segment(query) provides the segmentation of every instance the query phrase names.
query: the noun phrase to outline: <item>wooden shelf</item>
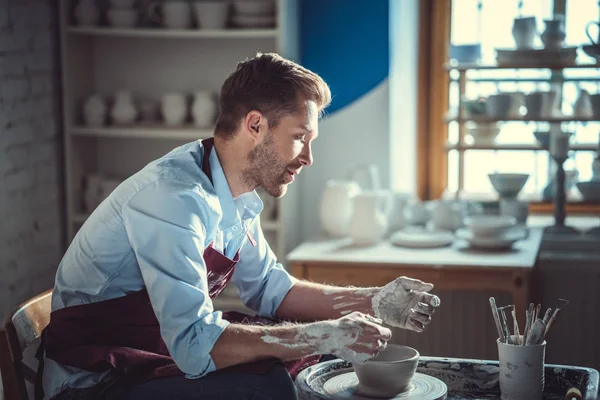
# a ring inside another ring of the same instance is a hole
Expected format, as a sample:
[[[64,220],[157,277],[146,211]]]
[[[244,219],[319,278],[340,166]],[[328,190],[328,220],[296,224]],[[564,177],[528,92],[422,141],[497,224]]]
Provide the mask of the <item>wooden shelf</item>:
[[[96,127],[74,126],[69,128],[69,134],[75,136],[107,137],[110,138],[140,138],[155,139],[178,140],[194,140],[207,138],[213,136],[213,129],[201,129],[189,125],[180,127],[170,127],[162,125],[137,125],[129,127],[110,126],[102,127]]]
[[[452,150],[464,151],[471,150],[493,150],[516,151],[548,151],[548,149],[536,144],[489,144],[484,145],[448,144],[445,147],[447,151]],[[597,144],[575,144],[570,146],[570,150],[575,151],[595,151],[599,148]]]
[[[547,122],[551,123],[570,122],[600,122],[600,118],[577,118],[569,116],[554,118],[492,118],[488,117],[480,118],[460,118],[455,115],[449,115],[444,119],[448,122],[457,122],[462,123],[466,122],[483,123],[506,122]]]
[[[580,202],[572,202],[566,204],[566,211],[567,215],[580,214],[593,214],[600,215],[600,203]],[[530,213],[535,214],[544,214],[548,213],[552,214],[554,211],[554,204],[547,202],[532,202],[529,206]]]
[[[480,64],[472,63],[458,64],[446,63],[444,67],[446,71],[455,70],[461,71],[474,70],[486,70],[509,69],[549,69],[553,70],[572,69],[600,68],[600,64],[592,63],[570,64],[558,64],[560,63],[553,64],[551,63],[545,64],[517,63],[487,64]]]
[[[143,28],[117,28],[105,26],[106,27],[69,27],[67,31],[69,35],[82,35],[93,36],[116,37],[153,38],[193,39],[230,38],[242,39],[246,38],[250,39],[261,38],[275,38],[277,35],[277,29],[237,29],[237,28],[218,30],[186,29]]]

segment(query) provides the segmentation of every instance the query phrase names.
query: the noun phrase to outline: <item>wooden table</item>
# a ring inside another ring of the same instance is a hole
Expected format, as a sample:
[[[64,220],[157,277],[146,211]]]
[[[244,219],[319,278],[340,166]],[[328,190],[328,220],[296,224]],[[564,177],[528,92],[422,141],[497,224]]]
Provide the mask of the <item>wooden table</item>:
[[[304,242],[287,256],[293,276],[316,282],[337,285],[381,286],[400,276],[408,276],[435,284],[435,290],[506,291],[511,294],[517,310],[525,310],[529,301],[529,279],[537,257],[543,234],[542,227],[531,227],[527,238],[516,243],[512,251],[500,252],[487,252],[471,250],[465,243],[457,242],[450,247],[433,249],[413,249],[396,247],[385,241],[369,247],[353,247],[348,239],[324,239]]]

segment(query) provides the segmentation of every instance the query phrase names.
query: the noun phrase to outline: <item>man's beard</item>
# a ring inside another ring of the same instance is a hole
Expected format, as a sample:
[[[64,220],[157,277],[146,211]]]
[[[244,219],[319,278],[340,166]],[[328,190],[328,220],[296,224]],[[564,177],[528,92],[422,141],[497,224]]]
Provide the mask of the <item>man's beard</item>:
[[[261,186],[271,197],[280,197],[284,195],[286,191],[286,176],[289,165],[281,161],[278,157],[277,149],[274,144],[272,133],[268,133],[265,137],[264,142],[259,145],[248,154],[248,166],[242,173],[242,180],[250,187],[256,187]]]

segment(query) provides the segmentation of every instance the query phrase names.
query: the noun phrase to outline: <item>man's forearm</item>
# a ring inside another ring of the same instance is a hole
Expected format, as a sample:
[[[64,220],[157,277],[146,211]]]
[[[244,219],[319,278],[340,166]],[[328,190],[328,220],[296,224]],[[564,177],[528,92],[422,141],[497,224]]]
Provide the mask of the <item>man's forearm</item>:
[[[234,365],[269,359],[278,359],[284,361],[294,360],[312,354],[316,351],[316,342],[306,341],[302,343],[295,343],[300,327],[309,327],[308,323],[302,326],[291,324],[273,327],[253,325],[230,324],[225,329],[215,344],[211,352],[211,356],[217,369],[221,369]]]
[[[353,311],[357,311],[367,314],[373,314],[372,302],[372,298],[379,288],[336,287],[300,281],[291,289],[276,312],[277,318],[300,321],[308,321],[334,319],[348,314]]]

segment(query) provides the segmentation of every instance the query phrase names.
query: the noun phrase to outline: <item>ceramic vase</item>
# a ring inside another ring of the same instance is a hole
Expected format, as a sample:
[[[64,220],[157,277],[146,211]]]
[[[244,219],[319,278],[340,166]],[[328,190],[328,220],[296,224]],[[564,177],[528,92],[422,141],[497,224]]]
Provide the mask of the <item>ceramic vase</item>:
[[[195,126],[202,128],[210,127],[214,122],[216,117],[217,109],[216,101],[212,93],[208,91],[197,91],[195,94],[191,109],[192,116]]]
[[[170,93],[163,96],[161,100],[161,111],[165,124],[171,126],[180,125],[184,123],[187,116],[187,104],[185,95],[178,93]]]
[[[83,116],[85,125],[90,126],[96,126],[94,127],[102,126],[105,124],[107,112],[107,107],[105,102],[101,96],[97,95],[93,95],[88,98],[85,102],[83,108]]]
[[[116,92],[114,103],[112,107],[111,113],[111,117],[114,123],[118,125],[128,125],[134,123],[136,119],[137,115],[137,110],[133,100],[133,97],[131,92],[123,90]]]
[[[541,36],[541,39],[546,49],[558,49],[562,47],[566,36],[564,25],[564,18],[557,18],[550,20],[545,20],[545,29]]]

